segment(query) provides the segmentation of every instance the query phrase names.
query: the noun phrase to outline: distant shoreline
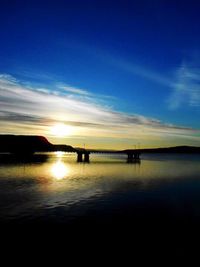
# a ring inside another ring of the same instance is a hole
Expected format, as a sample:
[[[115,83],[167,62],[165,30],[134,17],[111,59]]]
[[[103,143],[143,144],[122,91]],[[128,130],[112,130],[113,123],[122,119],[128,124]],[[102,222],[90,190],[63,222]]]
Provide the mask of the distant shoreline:
[[[188,146],[180,146],[161,148],[157,148],[135,149],[115,150],[105,149],[93,149],[75,148],[69,145],[62,144],[58,145],[53,144],[48,141],[46,137],[42,136],[32,135],[0,135],[0,153],[24,154],[24,153],[28,154],[32,154],[36,152],[53,152],[57,151],[70,152],[76,153],[79,151],[87,151],[91,153],[111,153],[115,154],[119,153],[123,153],[125,154],[131,151],[137,151],[141,153],[173,153],[196,154],[200,154],[200,147]]]

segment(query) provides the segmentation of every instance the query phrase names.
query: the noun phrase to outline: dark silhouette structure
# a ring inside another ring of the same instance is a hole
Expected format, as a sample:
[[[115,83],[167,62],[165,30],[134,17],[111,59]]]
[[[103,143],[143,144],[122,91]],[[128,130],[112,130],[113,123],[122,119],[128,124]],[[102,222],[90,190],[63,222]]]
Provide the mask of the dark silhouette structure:
[[[90,153],[90,152],[86,150],[84,151],[78,151],[77,149],[77,162],[82,162],[89,163],[90,161],[89,157]]]
[[[133,163],[140,162],[140,154],[141,154],[139,150],[126,150],[122,151],[108,150],[88,150],[80,148],[78,148],[76,149],[77,157],[77,162],[82,162],[89,163],[90,161],[90,154],[94,154],[98,153],[105,154],[126,154],[127,156],[127,163]]]
[[[94,153],[113,154],[123,154],[127,155],[127,163],[136,163],[140,162],[140,155],[143,153],[185,153],[187,154],[192,153],[196,153],[200,154],[200,148],[198,147],[186,146],[182,146],[165,148],[143,149],[138,149],[116,150],[95,150],[79,148],[74,148],[68,145],[55,145],[49,142],[45,137],[41,136],[16,135],[15,135],[0,135],[0,153],[8,153],[12,154],[16,158],[27,157],[32,155],[36,152],[51,152],[55,151],[72,152],[77,154],[77,162],[81,162],[90,163],[90,154]]]
[[[127,163],[140,162],[140,156],[141,152],[138,150],[133,150],[135,151],[131,150],[128,150],[127,153],[127,157],[128,155],[127,159]]]
[[[23,154],[30,155],[36,152],[47,152],[58,151],[75,152],[75,150],[72,146],[62,145],[54,145],[49,142],[45,137],[41,136],[37,136],[19,135],[0,135],[0,152],[3,153],[9,153],[17,155]]]

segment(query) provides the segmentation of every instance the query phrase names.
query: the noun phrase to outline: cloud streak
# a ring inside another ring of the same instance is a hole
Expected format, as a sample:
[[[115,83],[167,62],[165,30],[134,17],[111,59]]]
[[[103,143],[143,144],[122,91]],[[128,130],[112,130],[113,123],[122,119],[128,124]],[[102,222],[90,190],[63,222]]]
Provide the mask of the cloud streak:
[[[68,86],[64,95],[61,87],[59,86],[53,90],[46,88],[38,88],[33,86],[29,87],[11,76],[5,74],[0,76],[0,121],[2,133],[22,133],[26,134],[27,129],[31,133],[43,134],[50,135],[49,128],[58,121],[74,127],[74,136],[98,137],[111,138],[148,138],[155,136],[159,136],[164,138],[168,135],[172,136],[179,135],[193,136],[196,132],[196,130],[163,122],[154,118],[150,118],[136,114],[129,114],[117,111],[102,104],[88,91]],[[80,95],[85,97],[80,99]],[[70,96],[73,92],[73,97]]]
[[[200,68],[198,67],[191,66],[191,64],[183,63],[176,71],[175,75],[169,75],[173,77],[167,77],[167,75],[163,75],[156,71],[150,68],[136,64],[137,63],[127,61],[119,57],[115,57],[109,54],[104,51],[99,50],[97,56],[99,57],[108,63],[125,71],[129,73],[137,76],[146,80],[148,80],[159,85],[161,89],[166,87],[169,91],[169,97],[167,101],[167,105],[170,110],[175,110],[183,106],[194,107],[200,107]]]
[[[128,72],[148,80],[166,87],[172,90],[172,92],[169,97],[168,101],[168,106],[170,110],[175,110],[185,105],[189,107],[200,107],[200,68],[191,66],[190,64],[184,63],[176,70],[175,77],[168,78],[162,75],[155,71],[136,64],[125,61],[121,59],[117,59],[107,55],[106,57],[111,64],[115,65]]]
[[[195,107],[199,107],[200,105],[200,69],[198,68],[190,67],[185,63],[180,66],[176,73],[176,83],[174,84],[174,88],[168,102],[169,104],[169,108],[172,110],[178,109],[179,107],[184,106]]]
[[[88,96],[93,95],[86,90],[81,89],[72,87],[70,86],[60,86],[59,88],[64,90],[65,91],[69,93],[76,94],[84,96]]]

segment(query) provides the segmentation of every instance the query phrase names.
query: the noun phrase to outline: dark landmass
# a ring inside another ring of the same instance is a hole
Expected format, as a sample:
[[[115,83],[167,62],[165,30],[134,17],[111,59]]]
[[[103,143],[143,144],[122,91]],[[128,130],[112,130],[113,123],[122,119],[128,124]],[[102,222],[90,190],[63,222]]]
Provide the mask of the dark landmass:
[[[138,150],[142,153],[187,153],[185,154],[190,153],[188,154],[198,153],[196,154],[200,153],[200,147],[188,146],[176,146],[174,147],[160,148],[144,149],[142,149]]]
[[[200,147],[188,146],[174,146],[176,147],[159,148],[141,149],[134,149],[118,150],[100,149],[88,149],[89,152],[94,153],[112,153],[121,154],[119,153],[127,154],[134,151],[142,154],[145,153],[181,153],[200,154]],[[83,150],[85,149],[77,148],[77,150]]]
[[[0,151],[1,153],[5,152],[16,154],[31,154],[37,152],[48,152],[57,151],[74,152],[75,150],[72,146],[62,145],[55,145],[50,143],[45,137],[41,136],[37,136],[19,135],[0,135]]]
[[[53,145],[53,151],[57,151],[70,152],[76,152],[76,149],[69,145],[57,144],[59,145]]]
[[[72,146],[68,145],[61,144],[57,145],[50,143],[45,137],[41,136],[34,136],[36,135],[31,136],[27,135],[0,135],[0,153],[4,153],[21,154],[32,154],[36,152],[50,152],[57,151],[72,152],[83,151],[81,152],[87,151],[91,153],[122,153],[127,154],[132,151],[136,151],[140,153],[181,153],[200,154],[200,147],[188,146],[180,146],[163,148],[141,149],[137,149],[115,150],[102,149],[98,150],[94,149],[74,148]]]

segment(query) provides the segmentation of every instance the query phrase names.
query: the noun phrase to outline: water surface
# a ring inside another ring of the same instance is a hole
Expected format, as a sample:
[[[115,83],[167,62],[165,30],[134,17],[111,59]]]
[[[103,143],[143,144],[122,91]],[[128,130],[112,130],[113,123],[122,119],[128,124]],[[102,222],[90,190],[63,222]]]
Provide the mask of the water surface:
[[[91,155],[91,163],[76,163],[76,155],[64,153],[53,153],[49,154],[35,155],[31,161],[17,160],[19,161],[7,160],[1,158],[0,169],[0,222],[5,223],[56,223],[73,224],[87,222],[106,224],[125,223],[129,223],[133,224],[142,222],[155,223],[159,221],[169,224],[175,222],[187,224],[200,221],[200,166],[199,162],[200,158],[198,155],[174,155],[166,154],[142,155],[141,163],[126,163],[126,157],[122,155]]]

